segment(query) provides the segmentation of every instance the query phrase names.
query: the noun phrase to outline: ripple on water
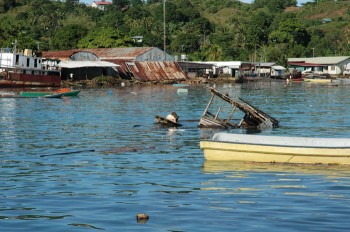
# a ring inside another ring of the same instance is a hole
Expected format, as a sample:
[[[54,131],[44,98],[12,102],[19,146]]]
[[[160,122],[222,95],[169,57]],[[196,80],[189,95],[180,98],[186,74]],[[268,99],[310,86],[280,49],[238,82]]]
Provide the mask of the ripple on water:
[[[297,166],[226,162],[205,162],[199,146],[199,138],[209,138],[216,130],[201,130],[197,128],[197,121],[205,108],[210,96],[206,86],[189,86],[187,95],[178,95],[175,87],[170,86],[135,86],[131,88],[82,90],[80,97],[60,100],[38,99],[0,99],[0,164],[1,168],[0,203],[0,228],[5,231],[83,231],[87,230],[128,231],[198,231],[259,231],[344,231],[350,227],[347,217],[349,210],[350,188],[348,167],[330,166]],[[268,83],[252,83],[241,85],[228,84],[217,88],[235,97],[242,97],[280,120],[281,127],[273,130],[260,132],[264,134],[303,136],[349,137],[349,99],[343,97],[348,91],[348,87],[329,88],[272,82]],[[154,115],[165,115],[173,111],[177,112],[184,126],[176,130],[159,127],[153,123]],[[150,217],[146,224],[138,224],[135,217],[136,213],[147,213]],[[245,133],[245,130],[231,130],[235,133]]]

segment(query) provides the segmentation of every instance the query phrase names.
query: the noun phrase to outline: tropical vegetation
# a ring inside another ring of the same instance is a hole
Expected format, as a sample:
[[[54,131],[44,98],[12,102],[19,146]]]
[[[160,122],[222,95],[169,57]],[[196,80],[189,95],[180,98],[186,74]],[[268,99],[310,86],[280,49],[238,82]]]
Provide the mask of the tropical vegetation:
[[[350,1],[318,0],[299,6],[297,0],[256,0],[251,4],[243,3],[237,0],[115,0],[103,10],[99,10],[77,0],[56,1],[48,0],[0,0],[0,47],[8,47],[29,48],[37,51],[48,50],[63,50],[79,48],[102,48],[140,46],[158,47],[173,55],[187,54],[190,60],[230,60],[273,61],[285,65],[287,57],[337,56],[350,54]],[[135,36],[143,36],[142,43],[137,43],[131,39]]]

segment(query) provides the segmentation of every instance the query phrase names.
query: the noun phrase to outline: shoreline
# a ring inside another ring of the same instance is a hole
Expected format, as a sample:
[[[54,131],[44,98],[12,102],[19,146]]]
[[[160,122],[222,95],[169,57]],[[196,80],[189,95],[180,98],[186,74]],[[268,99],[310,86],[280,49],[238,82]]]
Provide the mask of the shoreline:
[[[62,81],[61,87],[84,87],[88,88],[103,87],[120,87],[118,86],[124,87],[138,85],[144,86],[151,85],[161,85],[184,84],[189,84],[189,85],[214,83],[216,84],[231,83],[238,84],[250,82],[286,82],[282,79],[262,78],[256,78],[250,77],[246,78],[242,81],[237,81],[237,79],[233,77],[227,77],[207,78],[199,77],[197,78],[192,78],[184,80],[174,80],[154,81],[150,81],[144,82],[136,80],[132,80],[118,79],[98,81],[93,80],[75,81]]]

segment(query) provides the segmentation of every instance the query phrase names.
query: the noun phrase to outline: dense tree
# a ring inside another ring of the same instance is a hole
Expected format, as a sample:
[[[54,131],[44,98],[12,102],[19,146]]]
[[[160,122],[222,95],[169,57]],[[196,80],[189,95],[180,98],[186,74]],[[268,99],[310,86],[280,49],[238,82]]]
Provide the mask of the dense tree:
[[[259,46],[267,43],[268,41],[269,29],[272,22],[272,18],[264,12],[259,12],[255,15],[253,15],[251,22],[248,24],[246,29],[247,35],[247,43],[251,44],[253,46]]]
[[[132,42],[130,37],[122,35],[117,29],[109,27],[110,28],[99,28],[92,31],[78,42],[78,47],[81,48],[105,48],[122,47],[131,46]]]
[[[0,13],[6,12],[7,11],[12,8],[16,6],[16,1],[14,0],[0,0]]]
[[[255,0],[253,4],[245,4],[239,1],[225,0],[220,1],[214,0],[150,0],[146,1],[138,0],[114,0],[112,5],[106,6],[104,11],[83,4],[76,0],[59,1],[43,0],[0,0],[0,47],[12,47],[15,40],[20,49],[29,48],[36,49],[40,44],[40,49],[47,50],[69,49],[80,47],[147,46],[154,46],[163,49],[164,31],[166,25],[166,51],[172,54],[187,53],[191,59],[206,60],[250,60],[286,62],[286,57],[321,55],[348,55],[350,51],[350,15],[346,9],[350,9],[350,1],[340,1],[336,4],[332,1],[320,1],[316,4],[307,4],[303,7],[293,8],[287,8],[296,5],[296,0]],[[132,44],[131,37],[137,35],[143,36],[143,44]],[[323,17],[329,17],[333,20],[328,23],[321,23]],[[165,25],[163,21],[163,3],[165,3]],[[338,17],[332,17],[332,12],[338,12]]]
[[[84,26],[71,24],[66,26],[65,26],[58,29],[52,39],[52,44],[56,49],[61,50],[73,49],[77,48],[78,41],[84,37],[85,37],[87,33],[87,29]]]
[[[269,38],[270,42],[277,43],[288,43],[292,45],[299,44],[305,46],[309,43],[310,39],[310,36],[306,30],[302,23],[294,19],[288,19],[285,21],[281,22],[278,29],[272,32],[269,36]]]
[[[129,0],[113,0],[112,2],[115,7],[119,10],[122,10],[129,5],[130,1],[129,3]]]

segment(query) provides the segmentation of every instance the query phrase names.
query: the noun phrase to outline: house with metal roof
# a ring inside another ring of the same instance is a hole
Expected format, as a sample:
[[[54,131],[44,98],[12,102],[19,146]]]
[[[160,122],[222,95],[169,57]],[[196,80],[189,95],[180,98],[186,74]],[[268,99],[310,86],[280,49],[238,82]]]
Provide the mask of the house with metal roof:
[[[80,80],[86,80],[91,79],[95,77],[102,76],[108,76],[119,77],[119,73],[116,67],[119,66],[113,63],[100,60],[98,56],[88,51],[77,50],[59,51],[55,51],[43,52],[43,64],[49,71],[53,67],[59,67],[61,75],[62,80],[74,79],[75,81]]]
[[[104,0],[100,0],[102,1],[93,1],[91,5],[91,7],[96,8],[100,10],[105,10],[105,7],[112,4],[112,2],[108,2]]]
[[[119,71],[119,76],[125,79],[133,79],[141,81],[153,81],[176,80],[183,80],[188,78],[176,61],[173,56],[155,47],[127,47],[125,48],[107,48],[85,49],[77,49],[65,51],[57,51],[43,52],[43,57],[50,59],[77,61],[89,61],[96,60],[108,62],[119,65],[115,68]]]
[[[259,77],[266,77],[279,78],[284,76],[285,74],[286,68],[277,64],[273,62],[259,62],[254,64],[255,68],[254,69],[254,74]]]
[[[290,69],[295,69],[302,72],[308,70],[313,72],[334,75],[341,74],[342,72],[345,68],[350,62],[350,56],[336,56],[332,57],[324,57],[302,58],[288,58],[288,64]]]

